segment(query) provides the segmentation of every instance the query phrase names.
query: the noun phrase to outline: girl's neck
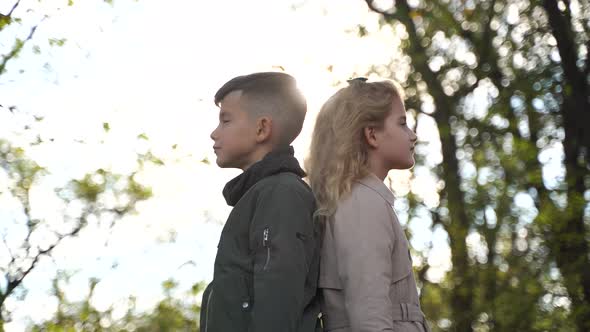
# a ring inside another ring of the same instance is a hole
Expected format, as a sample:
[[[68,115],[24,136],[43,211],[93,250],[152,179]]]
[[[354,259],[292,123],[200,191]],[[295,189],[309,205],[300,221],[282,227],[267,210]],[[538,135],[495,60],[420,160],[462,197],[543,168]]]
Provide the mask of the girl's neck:
[[[369,153],[367,165],[369,169],[369,171],[379,178],[382,182],[386,178],[389,171],[383,164],[382,162],[376,158],[375,158],[373,154]]]

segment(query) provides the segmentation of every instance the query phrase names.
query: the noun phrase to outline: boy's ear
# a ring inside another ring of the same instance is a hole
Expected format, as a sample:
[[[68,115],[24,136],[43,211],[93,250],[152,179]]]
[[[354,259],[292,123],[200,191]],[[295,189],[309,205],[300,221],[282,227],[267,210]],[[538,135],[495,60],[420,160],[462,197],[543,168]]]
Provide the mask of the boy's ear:
[[[258,143],[262,143],[270,139],[272,132],[272,120],[270,117],[266,116],[261,116],[263,117],[258,118],[256,122],[256,142]]]
[[[378,147],[378,143],[376,133],[376,128],[372,126],[368,126],[363,129],[364,137],[366,140],[368,145],[372,148],[376,148]]]

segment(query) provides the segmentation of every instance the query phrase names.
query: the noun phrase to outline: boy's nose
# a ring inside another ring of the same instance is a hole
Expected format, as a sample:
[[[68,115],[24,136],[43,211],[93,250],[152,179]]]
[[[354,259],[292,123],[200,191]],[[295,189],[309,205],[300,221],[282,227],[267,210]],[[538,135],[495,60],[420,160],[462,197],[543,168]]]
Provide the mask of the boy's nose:
[[[210,138],[215,141],[217,136],[216,134],[217,128],[213,130],[210,135]]]

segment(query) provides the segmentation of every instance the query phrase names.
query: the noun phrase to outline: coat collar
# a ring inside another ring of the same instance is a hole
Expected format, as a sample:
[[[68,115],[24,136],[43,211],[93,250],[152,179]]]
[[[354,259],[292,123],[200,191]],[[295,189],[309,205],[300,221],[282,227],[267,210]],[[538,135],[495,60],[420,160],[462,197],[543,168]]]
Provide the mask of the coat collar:
[[[366,186],[375,191],[387,201],[390,205],[394,206],[394,196],[390,189],[374,174],[370,173],[369,175],[357,181],[359,183]]]
[[[269,153],[261,160],[255,163],[244,172],[227,183],[223,190],[223,195],[228,205],[235,206],[244,194],[255,184],[262,179],[269,176],[283,172],[290,172],[302,177],[306,175],[304,171],[300,166],[297,160],[294,156],[294,150],[292,146],[279,148]]]

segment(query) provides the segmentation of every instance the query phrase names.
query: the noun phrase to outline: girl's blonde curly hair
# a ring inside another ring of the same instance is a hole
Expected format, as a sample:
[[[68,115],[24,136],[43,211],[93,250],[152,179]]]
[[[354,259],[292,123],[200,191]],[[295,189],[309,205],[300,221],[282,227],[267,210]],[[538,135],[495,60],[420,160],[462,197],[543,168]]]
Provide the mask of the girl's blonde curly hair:
[[[382,128],[386,117],[390,114],[395,98],[400,98],[403,102],[403,92],[397,83],[387,80],[366,83],[366,79],[354,79],[349,81],[349,86],[341,89],[328,99],[319,112],[315,124],[309,154],[305,161],[305,165],[309,182],[318,202],[317,216],[329,217],[335,213],[337,202],[350,192],[354,181],[367,176],[369,172],[367,163],[368,153],[368,145],[364,136],[364,128],[370,126]]]

